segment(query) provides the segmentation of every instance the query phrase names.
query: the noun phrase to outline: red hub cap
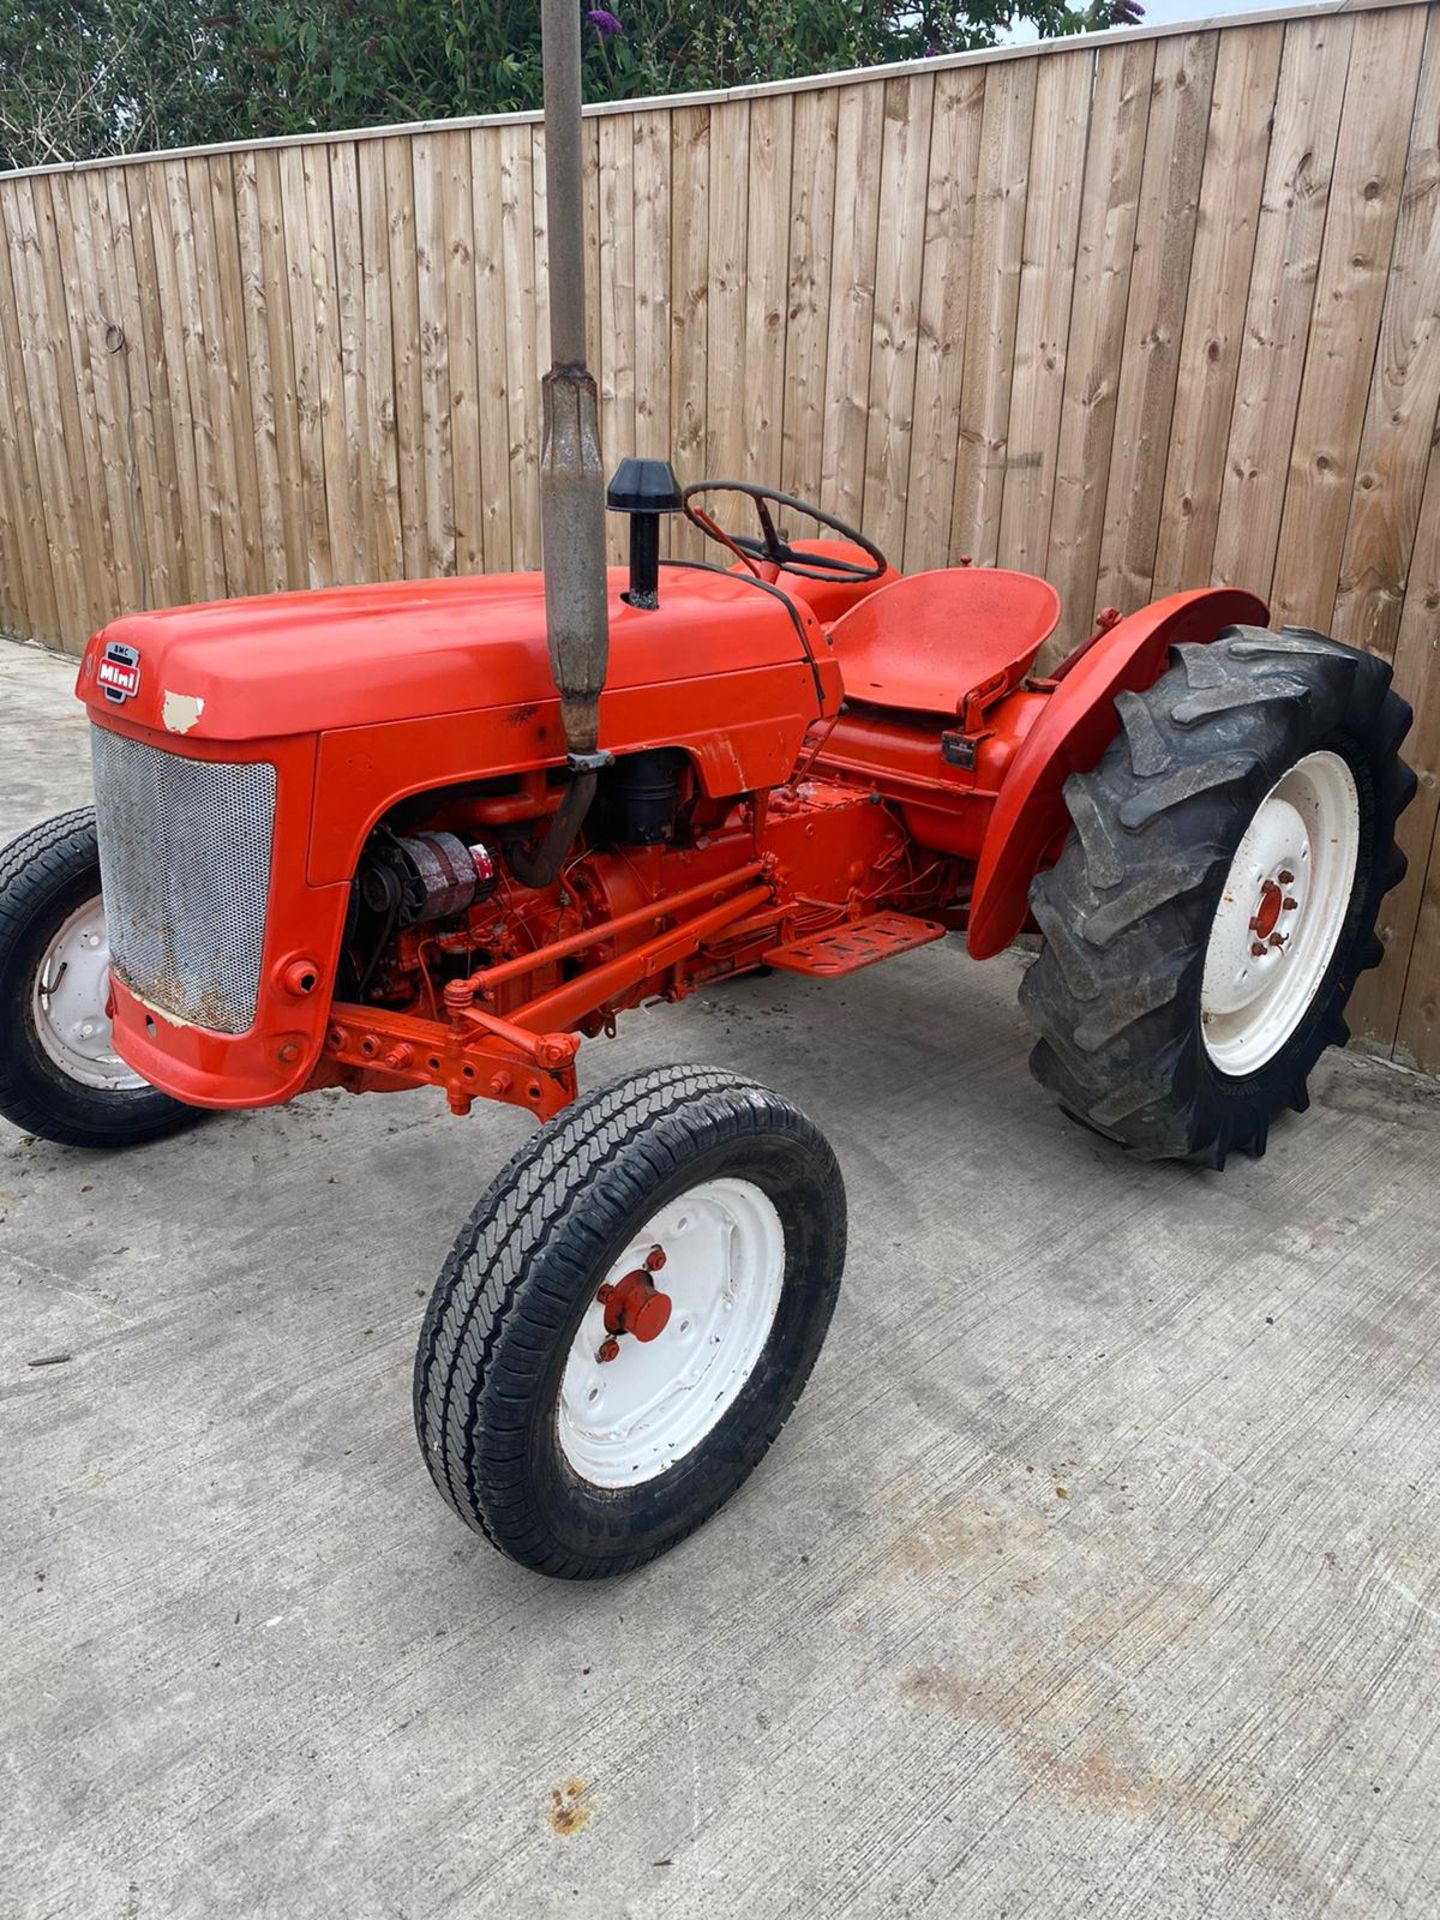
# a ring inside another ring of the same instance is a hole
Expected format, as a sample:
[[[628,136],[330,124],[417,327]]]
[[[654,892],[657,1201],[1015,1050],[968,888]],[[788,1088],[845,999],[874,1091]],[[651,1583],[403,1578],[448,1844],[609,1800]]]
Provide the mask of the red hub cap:
[[[611,1336],[629,1333],[642,1343],[652,1341],[663,1332],[671,1317],[672,1303],[669,1295],[656,1289],[645,1269],[635,1269],[612,1286],[602,1286],[597,1296],[604,1306],[605,1328]]]

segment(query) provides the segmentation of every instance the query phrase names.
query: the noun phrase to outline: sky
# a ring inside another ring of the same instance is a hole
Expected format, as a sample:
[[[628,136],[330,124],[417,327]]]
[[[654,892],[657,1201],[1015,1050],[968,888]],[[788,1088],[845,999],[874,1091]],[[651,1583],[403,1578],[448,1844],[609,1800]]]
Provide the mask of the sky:
[[[1262,7],[1283,4],[1283,0],[1143,0],[1144,18],[1141,24],[1158,25],[1173,22],[1210,19],[1226,15],[1237,15],[1257,11]],[[1033,25],[1026,23],[1008,36],[1014,44],[1024,44],[1037,38]]]

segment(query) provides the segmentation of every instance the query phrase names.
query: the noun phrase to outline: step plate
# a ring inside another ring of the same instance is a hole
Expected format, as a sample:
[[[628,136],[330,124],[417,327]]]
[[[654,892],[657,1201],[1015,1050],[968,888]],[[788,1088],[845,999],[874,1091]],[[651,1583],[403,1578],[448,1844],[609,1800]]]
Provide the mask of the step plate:
[[[764,955],[764,963],[777,969],[826,978],[848,974],[896,954],[917,948],[941,938],[947,930],[941,923],[888,911],[872,915],[828,932],[771,950]]]

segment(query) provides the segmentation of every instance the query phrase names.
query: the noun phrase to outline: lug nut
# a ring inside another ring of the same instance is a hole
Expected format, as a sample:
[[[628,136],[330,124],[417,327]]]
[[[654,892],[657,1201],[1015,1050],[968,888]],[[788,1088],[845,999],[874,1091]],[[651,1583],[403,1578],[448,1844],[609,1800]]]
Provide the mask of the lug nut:
[[[1270,937],[1269,944],[1272,948],[1277,949],[1283,948],[1286,943],[1286,936],[1279,933],[1273,933]]]
[[[620,1350],[618,1340],[611,1335],[604,1340],[597,1351],[596,1358],[601,1363],[608,1363],[617,1358]]]
[[[1252,943],[1251,951],[1252,957],[1264,957],[1267,952],[1267,948],[1265,944],[1259,941]]]
[[[659,1271],[665,1266],[667,1257],[663,1247],[656,1245],[646,1256],[643,1265],[650,1271]]]
[[[1279,883],[1283,886],[1287,886],[1293,883],[1295,876],[1293,872],[1287,869],[1281,869],[1276,876]]]
[[[1299,903],[1297,899],[1291,896],[1286,896],[1282,902],[1282,909],[1292,911],[1297,909]]]

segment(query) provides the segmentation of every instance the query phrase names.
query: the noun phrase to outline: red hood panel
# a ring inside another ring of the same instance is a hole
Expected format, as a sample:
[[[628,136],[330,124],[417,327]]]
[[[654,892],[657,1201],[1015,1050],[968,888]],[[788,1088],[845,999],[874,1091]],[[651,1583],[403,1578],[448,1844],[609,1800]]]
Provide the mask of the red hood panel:
[[[198,739],[240,741],[506,706],[525,707],[555,696],[546,651],[543,575],[531,573],[340,588],[262,597],[124,616],[90,640],[80,668],[76,692],[98,715]],[[659,611],[639,612],[620,599],[628,578],[623,568],[610,571],[610,660],[607,686],[618,688],[712,677],[801,659],[804,653],[790,614],[775,596],[727,572],[664,568]],[[796,605],[819,653],[820,629],[807,607]],[[119,690],[135,686],[120,702],[106,698],[102,677]]]

